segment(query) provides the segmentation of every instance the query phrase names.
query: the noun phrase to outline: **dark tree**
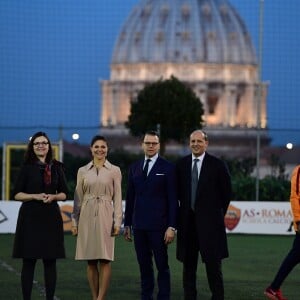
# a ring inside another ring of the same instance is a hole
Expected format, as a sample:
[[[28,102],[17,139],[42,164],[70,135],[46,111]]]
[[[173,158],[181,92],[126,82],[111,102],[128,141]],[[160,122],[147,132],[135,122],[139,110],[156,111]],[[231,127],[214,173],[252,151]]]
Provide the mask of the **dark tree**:
[[[137,100],[131,102],[131,113],[125,125],[130,129],[130,133],[134,136],[142,136],[148,130],[157,130],[159,125],[161,145],[161,152],[164,152],[164,146],[167,141],[174,140],[178,142],[183,142],[193,129],[201,129],[203,121],[202,116],[204,112],[202,104],[192,89],[180,81],[176,78],[172,76],[170,79],[158,81],[147,85],[138,93]]]

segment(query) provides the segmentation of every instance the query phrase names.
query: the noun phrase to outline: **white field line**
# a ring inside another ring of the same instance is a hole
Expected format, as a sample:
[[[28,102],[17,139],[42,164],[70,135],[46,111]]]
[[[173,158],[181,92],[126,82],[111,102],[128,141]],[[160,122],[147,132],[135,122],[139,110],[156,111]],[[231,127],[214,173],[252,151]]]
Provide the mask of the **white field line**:
[[[11,266],[4,261],[0,259],[0,266],[7,271],[13,273],[18,277],[21,277],[21,273],[17,271]],[[40,284],[37,280],[33,280],[33,285],[36,289],[39,292],[40,296],[45,296],[45,290],[44,286]],[[53,300],[61,300],[56,296],[54,296]]]

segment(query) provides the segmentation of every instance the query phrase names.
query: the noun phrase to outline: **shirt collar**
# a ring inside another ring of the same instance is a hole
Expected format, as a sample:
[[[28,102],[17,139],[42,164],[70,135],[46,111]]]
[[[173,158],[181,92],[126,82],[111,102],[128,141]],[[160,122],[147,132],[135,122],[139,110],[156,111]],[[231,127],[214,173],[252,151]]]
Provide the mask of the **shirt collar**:
[[[197,157],[193,154],[192,155],[192,161],[194,161],[194,159],[199,159],[201,162],[204,158],[205,154],[205,151],[204,153]]]
[[[108,169],[111,169],[112,165],[107,159],[106,159],[103,166],[104,167]],[[87,165],[87,169],[89,170],[93,168],[94,166],[93,161],[89,162]]]
[[[144,160],[151,159],[151,163],[155,163],[158,157],[158,153],[156,154],[152,157],[151,158],[146,156],[145,156]]]

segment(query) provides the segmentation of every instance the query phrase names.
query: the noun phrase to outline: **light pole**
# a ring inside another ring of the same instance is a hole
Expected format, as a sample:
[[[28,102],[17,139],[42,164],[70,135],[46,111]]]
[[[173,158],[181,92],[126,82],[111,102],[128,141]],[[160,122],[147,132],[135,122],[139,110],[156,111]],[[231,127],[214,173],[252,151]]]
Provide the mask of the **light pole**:
[[[261,136],[261,113],[262,91],[262,66],[263,44],[263,26],[264,4],[264,0],[260,0],[259,11],[259,31],[258,54],[258,82],[257,105],[257,140],[256,163],[256,201],[259,201],[259,191],[260,171],[260,152],[261,142],[260,144]]]
[[[63,155],[64,151],[63,146],[64,148],[63,137],[63,127],[61,124],[58,129],[59,131],[59,160],[63,161]]]

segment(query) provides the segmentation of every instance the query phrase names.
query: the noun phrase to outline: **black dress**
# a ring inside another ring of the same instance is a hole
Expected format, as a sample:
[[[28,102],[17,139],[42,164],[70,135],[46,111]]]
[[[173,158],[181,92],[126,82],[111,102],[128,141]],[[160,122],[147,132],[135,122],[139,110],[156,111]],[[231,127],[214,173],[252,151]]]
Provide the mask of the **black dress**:
[[[56,201],[49,204],[42,201],[31,200],[31,201],[23,202],[20,208],[17,223],[13,251],[13,258],[53,259],[65,257],[64,240],[63,223],[59,207]],[[54,194],[62,192],[67,194],[68,190],[65,176],[61,162],[54,161],[51,166],[51,183],[48,187],[44,183],[43,177],[45,166],[38,164],[26,164],[22,167],[15,186],[13,196],[20,192],[32,194],[43,193]]]

